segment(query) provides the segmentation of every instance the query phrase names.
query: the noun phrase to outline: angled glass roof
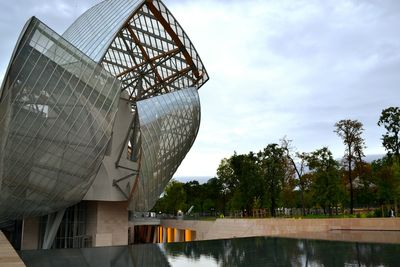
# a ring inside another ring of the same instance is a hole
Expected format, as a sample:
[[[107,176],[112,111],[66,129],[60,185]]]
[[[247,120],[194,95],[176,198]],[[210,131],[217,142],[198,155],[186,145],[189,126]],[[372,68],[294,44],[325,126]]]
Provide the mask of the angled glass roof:
[[[117,33],[124,23],[134,11],[142,1],[134,0],[114,0],[110,1],[103,1],[89,9],[82,15],[61,35],[72,44],[96,62],[100,62]]]
[[[200,88],[208,79],[208,75],[199,56],[190,40],[182,28],[164,4],[158,0],[147,1],[107,0],[93,7],[78,18],[67,30],[62,36],[94,60],[102,64],[104,68],[117,77],[122,83],[122,90],[129,91],[129,100],[133,102],[142,99],[188,87],[195,87]]]

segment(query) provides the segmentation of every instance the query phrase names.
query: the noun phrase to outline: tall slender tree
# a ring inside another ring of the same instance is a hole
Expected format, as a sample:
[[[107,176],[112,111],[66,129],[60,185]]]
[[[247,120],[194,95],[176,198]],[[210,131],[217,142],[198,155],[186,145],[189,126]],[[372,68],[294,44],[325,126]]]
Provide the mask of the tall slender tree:
[[[300,153],[298,152],[294,153],[293,150],[294,150],[292,146],[291,145],[292,140],[287,139],[285,135],[280,141],[281,141],[281,146],[284,150],[289,161],[289,162],[292,166],[298,178],[298,184],[300,191],[301,196],[302,214],[304,217],[305,213],[305,199],[304,194],[306,185],[304,179],[303,180],[304,169],[306,161],[307,153],[304,152]],[[294,161],[297,160],[297,163]]]
[[[345,146],[344,165],[347,165],[347,170],[349,186],[350,196],[350,213],[353,214],[354,204],[354,193],[352,171],[353,167],[355,163],[361,161],[364,156],[363,149],[365,148],[365,144],[364,140],[361,136],[364,130],[363,128],[363,124],[357,120],[345,119],[347,120],[341,120],[335,124],[335,128],[334,132],[340,137],[341,137]]]

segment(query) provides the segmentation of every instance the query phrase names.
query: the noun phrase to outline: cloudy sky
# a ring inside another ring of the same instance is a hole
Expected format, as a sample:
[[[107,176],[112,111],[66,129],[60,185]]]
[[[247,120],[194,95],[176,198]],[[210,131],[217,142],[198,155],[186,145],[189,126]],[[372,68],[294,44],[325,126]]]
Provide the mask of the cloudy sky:
[[[366,154],[384,154],[380,139],[383,132],[376,124],[381,110],[389,106],[399,106],[400,86],[400,1],[394,0],[319,0],[270,0],[258,1],[164,0],[193,42],[209,73],[211,79],[200,90],[202,106],[202,123],[196,142],[177,172],[175,176],[214,176],[220,160],[231,155],[235,150],[239,153],[258,151],[270,143],[277,142],[285,135],[292,140],[298,151],[308,152],[327,145],[338,159],[343,155],[344,146],[334,132],[334,123],[341,119],[359,119],[365,126]],[[60,34],[86,9],[99,1],[93,0],[9,0],[0,2],[0,31],[1,35],[0,58],[0,76],[3,76],[19,33],[28,18],[33,14]]]

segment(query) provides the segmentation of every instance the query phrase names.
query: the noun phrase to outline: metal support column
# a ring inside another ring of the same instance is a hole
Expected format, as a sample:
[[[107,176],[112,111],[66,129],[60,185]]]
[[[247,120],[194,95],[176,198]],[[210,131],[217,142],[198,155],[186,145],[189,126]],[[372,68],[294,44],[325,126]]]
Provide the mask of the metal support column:
[[[50,249],[58,230],[63,217],[66,209],[62,209],[62,210],[56,212],[48,215],[47,221],[43,243],[42,248],[45,249]]]

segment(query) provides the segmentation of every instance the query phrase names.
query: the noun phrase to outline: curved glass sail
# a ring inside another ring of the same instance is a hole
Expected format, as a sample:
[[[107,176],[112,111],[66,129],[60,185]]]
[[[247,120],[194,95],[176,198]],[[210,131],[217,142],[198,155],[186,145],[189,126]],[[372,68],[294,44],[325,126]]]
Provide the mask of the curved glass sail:
[[[141,211],[150,210],[196,139],[200,121],[200,105],[197,91],[208,79],[208,74],[194,46],[176,19],[160,0],[106,0],[91,8],[83,14],[60,36],[35,18],[29,20],[19,39],[0,91],[0,224],[6,220],[47,214],[67,207],[81,200],[93,183],[104,157],[113,131],[115,136],[126,136],[120,149],[110,149],[108,159],[116,160],[112,174],[120,174],[118,168],[138,173],[133,184],[128,183],[130,209]],[[119,100],[129,104],[128,114],[122,113],[128,124],[113,127]],[[125,150],[130,151],[126,161],[129,166],[118,164]],[[102,177],[113,186],[113,177]],[[128,193],[122,190],[125,198]]]
[[[0,222],[10,219],[47,214],[73,204],[81,200],[91,184],[105,153],[106,148],[111,136],[112,125],[116,111],[116,105],[120,90],[120,82],[101,67],[46,26],[37,19],[33,17],[27,24],[18,44],[3,84],[0,106],[0,179],[1,183],[0,200]]]
[[[68,28],[63,37],[94,60],[102,64],[104,68],[117,77],[122,82],[122,90],[129,91],[129,100],[134,101],[194,86],[200,88],[208,79],[208,75],[198,54],[192,43],[178,22],[164,4],[158,0],[147,1],[115,0],[108,0],[102,2],[85,12]]]
[[[100,64],[108,71],[121,81],[121,90],[128,92],[126,100],[131,103],[132,111],[132,116],[137,117],[136,113],[140,113],[139,106],[143,106],[139,117],[143,117],[152,109],[156,110],[158,103],[155,97],[179,91],[185,88],[191,87],[200,88],[208,79],[208,75],[196,50],[185,32],[166,6],[159,0],[144,0],[140,1],[118,0],[108,0],[100,3],[81,15],[67,30],[63,35],[70,42]],[[146,140],[153,140],[153,135],[168,136],[156,132],[164,130],[153,125],[153,130],[142,128],[147,126],[147,122],[142,120],[140,124],[134,129],[140,129],[141,142],[138,141],[137,133],[128,129],[130,148],[137,152],[141,147],[143,152],[142,159],[133,155],[132,159],[140,161],[140,183],[133,181],[130,197],[130,207],[139,210],[147,210],[151,208],[189,149],[181,150],[186,144],[176,145],[177,151],[172,152],[171,147],[168,155],[174,155],[175,159],[161,160],[166,157],[146,154],[145,150],[154,151],[158,149],[155,144],[142,143]],[[193,142],[197,133],[197,129],[192,136],[188,133],[187,139],[177,138],[175,142]],[[178,107],[181,100],[173,98],[177,101],[173,105]],[[164,141],[157,140],[161,150]],[[171,165],[174,160],[179,163]],[[159,174],[151,173],[153,169]],[[144,99],[149,99],[149,102],[143,102]],[[157,116],[163,115],[161,110]],[[168,124],[169,117],[164,123]],[[133,197],[137,203],[133,204]]]
[[[100,62],[107,49],[117,33],[124,23],[134,11],[142,1],[136,0],[106,0],[108,1],[103,1],[89,9],[82,15],[61,35],[72,44],[79,49],[96,62]]]
[[[200,123],[200,103],[198,93],[196,88],[188,88],[175,92],[166,94],[137,102],[137,106],[139,117],[139,124],[141,135],[141,151],[142,155],[140,164],[141,166],[139,180],[136,187],[133,188],[133,196],[129,204],[131,210],[140,211],[147,211],[152,208],[167,184],[190,149],[196,137]]]

